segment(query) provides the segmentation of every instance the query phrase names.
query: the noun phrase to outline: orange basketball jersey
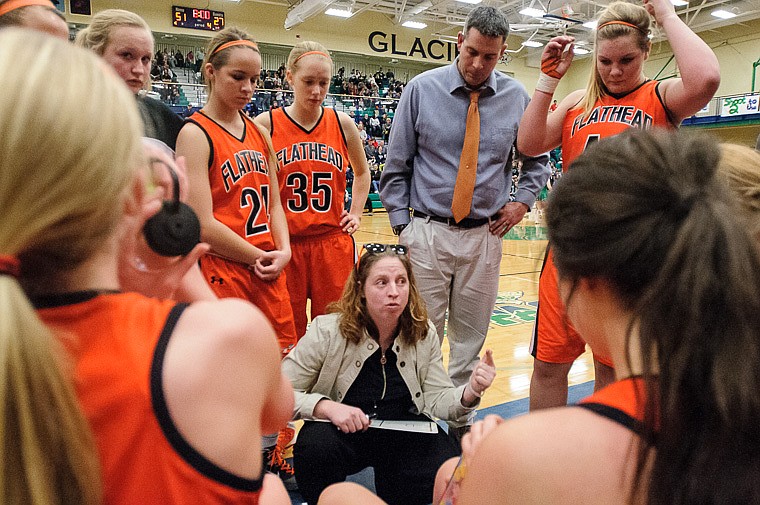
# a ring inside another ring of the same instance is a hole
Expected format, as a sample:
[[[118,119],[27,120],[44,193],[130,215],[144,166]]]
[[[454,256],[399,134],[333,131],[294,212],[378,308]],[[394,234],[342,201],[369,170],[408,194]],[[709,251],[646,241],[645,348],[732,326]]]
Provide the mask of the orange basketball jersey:
[[[582,109],[572,109],[567,112],[563,123],[562,142],[563,171],[571,168],[572,163],[589,144],[602,138],[614,136],[630,128],[675,128],[658,92],[658,81],[645,81],[642,85],[622,97],[604,96],[597,101],[589,117],[584,119]],[[532,355],[542,361],[553,363],[571,363],[584,351],[585,343],[567,319],[565,307],[560,298],[557,285],[557,274],[552,252],[549,248],[539,280],[539,306],[531,350]],[[610,357],[595,353],[595,359],[609,366],[614,366]]]
[[[633,431],[640,431],[645,419],[646,391],[644,380],[640,377],[632,377],[615,382],[579,402],[579,406],[592,411],[625,426]],[[659,422],[655,420],[655,430]]]
[[[323,107],[321,116],[312,130],[305,130],[288,115],[284,108],[270,110],[271,136],[281,169],[279,181],[282,202],[291,236],[312,236],[334,231],[339,228],[346,189],[346,170],[349,164],[347,143],[336,110]]]
[[[278,168],[269,166],[269,151],[267,142],[253,122],[242,113],[240,115],[244,122],[242,138],[236,137],[201,111],[197,111],[188,121],[202,128],[210,144],[209,177],[214,217],[253,245],[263,250],[268,251],[275,249],[269,221],[269,211],[270,192],[275,188],[270,188],[269,170]]]
[[[175,325],[186,306],[172,301],[160,301],[132,293],[99,294],[95,292],[82,292],[34,299],[41,319],[58,334],[72,361],[76,393],[81,407],[95,436],[103,478],[104,505],[225,504],[257,504],[261,481],[242,478],[227,471],[208,460],[186,441],[173,422],[164,397],[162,381],[163,359]]]
[[[655,127],[675,128],[659,94],[657,81],[648,80],[637,88],[622,97],[604,96],[597,101],[588,118],[583,117],[583,110],[579,108],[568,110],[564,120],[562,134],[562,147],[563,169],[567,170],[573,162],[589,144],[600,139],[616,135],[629,128],[649,129]]]

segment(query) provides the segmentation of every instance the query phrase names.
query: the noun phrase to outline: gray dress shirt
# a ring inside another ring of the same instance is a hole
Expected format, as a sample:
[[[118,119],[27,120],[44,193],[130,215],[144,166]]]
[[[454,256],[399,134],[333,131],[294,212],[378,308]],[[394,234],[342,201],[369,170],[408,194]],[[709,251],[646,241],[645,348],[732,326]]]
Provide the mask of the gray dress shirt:
[[[380,182],[380,197],[389,215],[391,226],[409,223],[409,207],[426,214],[442,217],[452,217],[451,206],[465,131],[470,92],[455,63],[425,72],[411,80],[404,90],[394,117],[387,153],[386,163]],[[479,107],[481,121],[478,166],[470,218],[487,218],[492,216],[508,202],[511,183],[511,164],[509,155],[516,139],[518,125],[530,98],[521,83],[495,70],[481,88]],[[522,171],[515,200],[531,207],[550,174],[547,154],[532,158],[523,158]]]

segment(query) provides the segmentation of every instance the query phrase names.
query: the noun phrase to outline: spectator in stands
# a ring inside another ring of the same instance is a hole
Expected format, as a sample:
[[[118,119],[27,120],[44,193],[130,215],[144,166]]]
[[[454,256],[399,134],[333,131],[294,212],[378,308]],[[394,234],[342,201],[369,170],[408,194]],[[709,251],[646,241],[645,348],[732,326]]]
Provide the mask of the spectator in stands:
[[[108,9],[99,12],[92,17],[90,25],[79,32],[76,37],[76,44],[92,50],[103,58],[118,74],[136,97],[143,123],[145,136],[160,140],[173,149],[176,147],[176,140],[183,123],[182,119],[167,106],[161,102],[140,94],[149,83],[152,56],[154,52],[154,40],[149,25],[139,16],[129,11],[117,9]]]
[[[170,67],[168,60],[167,60],[162,67],[160,73],[160,80],[162,81],[166,81],[170,82],[174,78],[174,74]]]
[[[155,63],[159,68],[162,67],[165,62],[165,53],[160,49],[155,52],[154,64]]]
[[[346,283],[342,298],[332,307],[333,313],[317,317],[294,350],[283,362],[283,369],[297,390],[296,415],[305,419],[294,448],[294,458],[299,490],[309,504],[314,505],[323,489],[368,466],[374,467],[376,488],[379,496],[393,504],[421,505],[430,502],[435,472],[441,463],[458,452],[456,445],[436,423],[430,423],[434,433],[413,433],[369,428],[372,419],[429,422],[431,418],[464,419],[477,405],[483,392],[491,385],[496,373],[489,349],[465,385],[454,387],[443,369],[442,356],[436,330],[428,320],[425,305],[418,292],[406,247],[398,245],[368,244]],[[309,422],[326,419],[331,422]]]
[[[8,26],[17,26],[32,29],[68,40],[69,36],[69,29],[64,17],[61,12],[57,10],[50,0],[5,0],[0,3],[0,28]]]
[[[161,66],[159,66],[158,61],[158,60],[154,58],[154,59],[151,66],[150,74],[150,78],[155,81],[159,81],[160,80],[161,72]]]
[[[375,193],[379,193],[379,183],[382,172],[382,170],[376,165],[375,165],[372,171],[372,186]]]
[[[390,117],[386,117],[384,123],[382,127],[382,137],[384,142],[388,142],[392,124],[392,121]]]
[[[194,52],[191,48],[187,53],[185,58],[186,68],[194,68],[194,63],[195,59]]]
[[[367,137],[363,142],[364,146],[364,150],[365,156],[368,162],[370,161],[374,162],[376,151],[375,143],[371,137]]]
[[[169,88],[169,100],[172,105],[179,105],[180,95],[179,86],[175,84],[172,84],[168,86]],[[175,80],[176,82],[176,77]]]
[[[292,412],[292,392],[280,373],[273,331],[259,311],[241,301],[212,301],[185,305],[132,293],[122,277],[124,257],[140,234],[145,218],[159,209],[162,191],[151,192],[146,184],[149,172],[141,143],[142,127],[134,100],[123,84],[91,53],[51,37],[9,29],[0,31],[0,72],[3,76],[0,110],[3,183],[0,187],[3,323],[1,359],[16,366],[3,372],[3,476],[0,494],[2,503],[192,504],[203,496],[206,503],[291,503],[276,479],[263,475],[259,449],[261,429],[276,429]],[[67,351],[66,373],[71,374],[79,405],[95,436],[100,467],[71,395],[71,383],[62,380],[57,361],[63,357],[55,345]],[[67,84],[50,87],[50,74]],[[173,164],[166,155],[150,163]],[[37,319],[31,305],[56,338]]]
[[[381,137],[382,135],[380,120],[376,113],[373,116],[369,118],[369,134],[373,137]]]
[[[386,150],[385,143],[382,139],[377,141],[378,144],[375,155],[375,160],[378,167],[382,170],[384,164],[386,160]]]

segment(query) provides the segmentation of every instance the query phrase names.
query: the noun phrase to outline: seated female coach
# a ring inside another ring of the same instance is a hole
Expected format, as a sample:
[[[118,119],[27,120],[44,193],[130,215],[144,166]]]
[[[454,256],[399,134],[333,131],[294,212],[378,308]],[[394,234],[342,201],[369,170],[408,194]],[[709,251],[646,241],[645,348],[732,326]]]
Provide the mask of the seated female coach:
[[[283,372],[292,382],[296,396],[295,415],[306,420],[294,448],[294,467],[300,491],[309,504],[315,504],[323,489],[366,467],[374,467],[376,493],[388,503],[429,504],[437,468],[446,460],[459,452],[458,445],[433,423],[431,433],[378,429],[370,426],[373,420],[428,421],[435,418],[464,423],[495,376],[495,366],[489,349],[464,386],[454,387],[443,368],[440,344],[435,328],[428,320],[424,303],[417,289],[406,247],[401,245],[367,244],[359,261],[349,277],[340,300],[330,307],[331,313],[315,318],[304,337],[283,362]]]

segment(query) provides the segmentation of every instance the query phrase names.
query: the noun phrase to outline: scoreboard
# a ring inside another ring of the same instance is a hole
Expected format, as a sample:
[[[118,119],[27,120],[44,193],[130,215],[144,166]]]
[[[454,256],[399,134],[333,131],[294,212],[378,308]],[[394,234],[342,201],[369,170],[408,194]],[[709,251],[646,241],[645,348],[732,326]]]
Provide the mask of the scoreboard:
[[[178,6],[172,6],[172,23],[174,27],[214,31],[219,31],[225,27],[225,21],[224,12],[220,11],[214,11],[207,9],[194,8]]]

